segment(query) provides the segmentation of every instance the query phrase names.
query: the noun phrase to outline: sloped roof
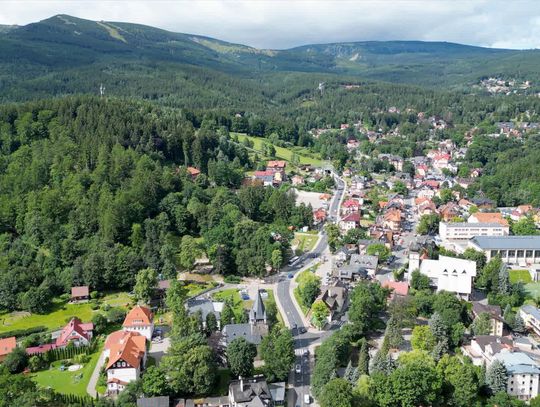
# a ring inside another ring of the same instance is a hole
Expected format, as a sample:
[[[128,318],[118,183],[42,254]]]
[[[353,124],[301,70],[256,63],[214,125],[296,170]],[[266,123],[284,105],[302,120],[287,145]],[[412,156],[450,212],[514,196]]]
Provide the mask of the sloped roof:
[[[257,290],[257,294],[254,302],[252,307],[250,311],[250,320],[256,320],[254,321],[262,320],[266,319],[266,313],[263,301],[260,292],[260,290]]]
[[[93,330],[93,323],[87,323],[83,324],[80,319],[76,318],[72,318],[68,324],[62,329],[61,334],[56,341],[56,346],[65,346],[69,341],[72,337],[73,332],[77,333],[78,336],[83,338],[89,341],[91,337],[86,332]]]
[[[352,213],[348,215],[341,219],[342,222],[356,222],[356,223],[360,222],[360,214],[356,213]]]
[[[469,222],[472,220],[478,223],[498,223],[504,226],[508,226],[508,223],[506,219],[504,219],[502,213],[498,212],[482,213],[484,212],[477,212],[469,217]]]
[[[72,287],[71,290],[71,297],[85,297],[89,296],[89,287],[87,286],[79,286],[75,287]]]
[[[0,339],[0,356],[4,356],[10,353],[16,346],[16,338],[14,337],[7,337],[9,338]]]
[[[140,366],[143,357],[146,351],[146,337],[137,332],[129,331],[116,331],[109,335],[105,344],[105,349],[109,349],[109,360],[106,369],[108,369],[115,363],[120,360],[127,362],[131,367],[136,368]]]
[[[153,320],[153,314],[149,308],[143,306],[137,305],[127,314],[123,324],[124,327],[139,326],[150,325]]]

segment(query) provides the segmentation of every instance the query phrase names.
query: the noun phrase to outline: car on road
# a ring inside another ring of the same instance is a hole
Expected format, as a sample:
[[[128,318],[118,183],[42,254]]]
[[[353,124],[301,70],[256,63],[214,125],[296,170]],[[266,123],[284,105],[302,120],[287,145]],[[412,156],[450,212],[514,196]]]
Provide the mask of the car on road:
[[[295,368],[295,372],[298,374],[302,373],[301,372],[301,366],[300,364],[296,364]]]
[[[311,402],[311,398],[309,394],[304,394],[304,404],[310,404]]]
[[[309,351],[310,350],[306,349],[303,351],[303,356],[307,356],[305,357],[309,356]]]
[[[299,328],[299,332],[302,334],[306,333],[307,332],[305,326],[304,328],[303,326]]]
[[[293,278],[293,274],[291,273],[290,273],[286,276],[290,279],[292,279]]]

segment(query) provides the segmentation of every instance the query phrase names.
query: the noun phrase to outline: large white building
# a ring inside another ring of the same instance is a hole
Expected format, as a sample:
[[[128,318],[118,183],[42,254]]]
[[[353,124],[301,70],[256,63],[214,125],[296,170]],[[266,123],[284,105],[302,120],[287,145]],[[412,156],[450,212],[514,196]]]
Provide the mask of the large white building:
[[[478,251],[484,252],[488,261],[493,257],[500,256],[504,263],[525,266],[532,264],[540,263],[540,235],[538,236],[477,236],[468,241],[468,246]]]
[[[442,240],[468,240],[476,236],[505,236],[509,235],[509,226],[504,226],[499,223],[494,222],[492,223],[468,223],[462,222],[456,223],[440,222],[439,227],[439,235]]]
[[[519,313],[520,317],[522,318],[524,322],[526,327],[534,331],[535,334],[540,335],[540,310],[533,306],[529,305],[525,305],[520,308]]]
[[[476,274],[476,262],[463,259],[450,257],[441,255],[438,260],[427,259],[422,261],[419,268],[420,272],[430,278],[432,285],[437,287],[437,291],[446,291],[453,292],[467,299],[472,292],[472,282]]]
[[[144,336],[147,340],[151,341],[152,339],[154,329],[153,314],[149,308],[143,306],[137,305],[127,314],[122,326],[124,331],[130,331],[139,333]]]
[[[502,362],[505,366],[508,372],[507,387],[507,393],[511,395],[515,396],[521,400],[527,401],[535,397],[539,394],[540,370],[536,362],[529,357],[525,352],[500,352],[493,357]]]

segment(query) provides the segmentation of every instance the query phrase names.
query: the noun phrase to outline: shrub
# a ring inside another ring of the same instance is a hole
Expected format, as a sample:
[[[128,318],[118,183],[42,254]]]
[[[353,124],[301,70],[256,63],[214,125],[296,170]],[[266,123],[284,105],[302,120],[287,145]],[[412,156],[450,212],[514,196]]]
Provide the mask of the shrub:
[[[70,300],[71,296],[69,293],[65,293],[61,295],[60,294],[60,298],[62,301],[66,301]]]
[[[2,333],[0,333],[0,339],[2,339],[14,336],[18,338],[28,336],[32,334],[39,333],[47,331],[47,328],[43,326],[37,326],[32,328],[16,330],[9,331]]]
[[[232,275],[226,275],[224,279],[225,282],[231,284],[238,284],[242,282],[241,277]]]

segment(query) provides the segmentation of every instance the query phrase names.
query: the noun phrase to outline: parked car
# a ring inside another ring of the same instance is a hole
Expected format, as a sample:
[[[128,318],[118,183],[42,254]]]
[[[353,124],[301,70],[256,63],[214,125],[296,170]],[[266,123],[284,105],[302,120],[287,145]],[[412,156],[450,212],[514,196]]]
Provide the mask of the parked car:
[[[304,394],[304,403],[306,404],[310,404],[311,402],[311,398],[309,394]]]
[[[300,364],[296,364],[295,368],[295,372],[298,374],[302,373],[301,372],[301,366]]]
[[[299,328],[299,332],[303,334],[306,333],[306,328],[302,326],[302,327]]]

